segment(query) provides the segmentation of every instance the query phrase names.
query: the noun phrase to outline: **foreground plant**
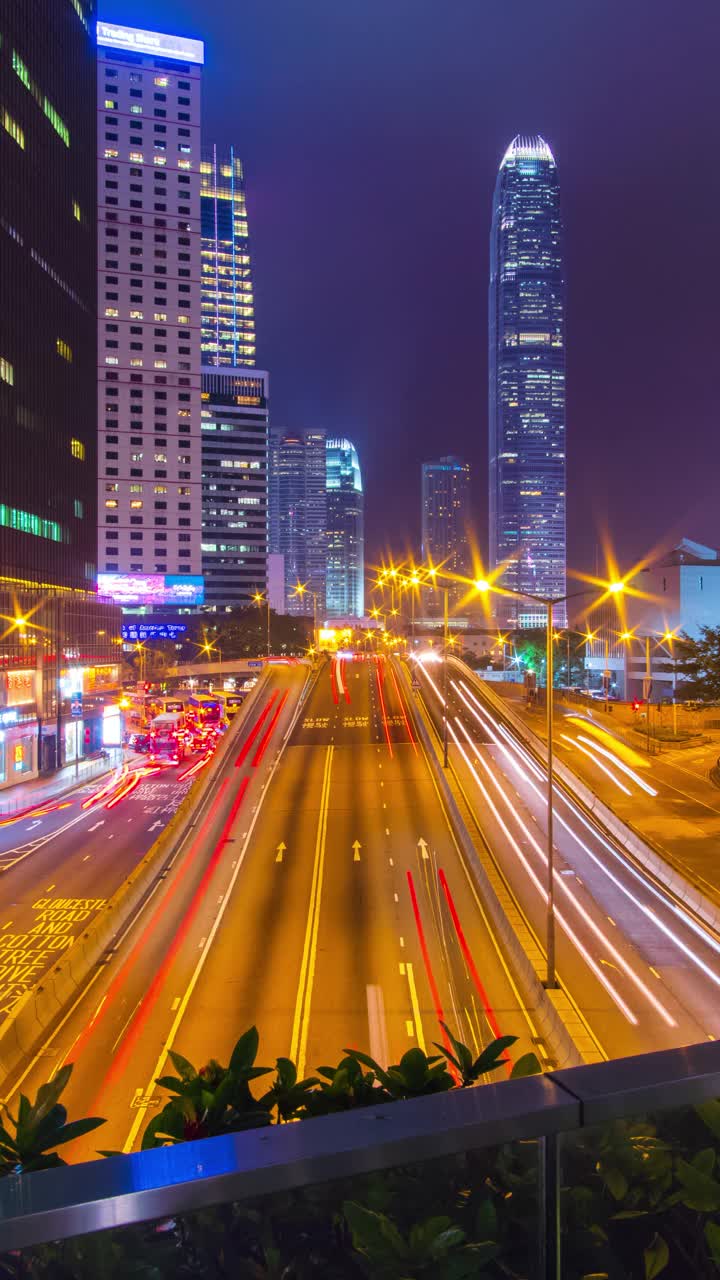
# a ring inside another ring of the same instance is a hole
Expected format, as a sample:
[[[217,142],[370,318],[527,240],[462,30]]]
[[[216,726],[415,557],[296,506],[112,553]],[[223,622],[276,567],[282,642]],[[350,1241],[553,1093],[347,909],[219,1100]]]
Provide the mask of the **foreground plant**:
[[[7,1124],[0,1123],[0,1176],[33,1172],[61,1166],[66,1163],[54,1149],[88,1133],[105,1123],[104,1119],[96,1117],[67,1122],[67,1111],[59,1100],[71,1077],[73,1065],[69,1064],[57,1071],[51,1081],[41,1086],[33,1103],[22,1093],[19,1098],[17,1116],[13,1115],[6,1105],[1,1110],[7,1118]]]

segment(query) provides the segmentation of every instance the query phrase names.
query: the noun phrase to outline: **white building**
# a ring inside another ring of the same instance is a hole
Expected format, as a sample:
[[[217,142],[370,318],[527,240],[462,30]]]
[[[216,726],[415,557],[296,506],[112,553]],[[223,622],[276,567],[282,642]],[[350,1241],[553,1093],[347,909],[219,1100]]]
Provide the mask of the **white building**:
[[[159,604],[191,601],[199,592],[201,568],[200,193],[200,102],[203,44],[199,41],[98,22],[98,373],[99,571],[106,575],[118,574],[118,598],[132,596],[128,575],[138,575],[138,599]],[[164,577],[185,579],[176,595]],[[113,579],[101,578],[103,590],[112,595]],[[189,578],[197,578],[194,593]]]

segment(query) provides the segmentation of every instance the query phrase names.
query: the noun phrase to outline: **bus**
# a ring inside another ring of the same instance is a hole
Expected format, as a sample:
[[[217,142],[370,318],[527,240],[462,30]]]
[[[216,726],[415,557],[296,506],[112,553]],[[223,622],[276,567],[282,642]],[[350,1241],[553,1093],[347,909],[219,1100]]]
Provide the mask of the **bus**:
[[[186,711],[188,718],[205,725],[214,725],[220,728],[223,724],[225,710],[222,695],[196,693],[189,697],[186,704]]]
[[[227,692],[220,695],[224,706],[225,717],[229,721],[238,713],[246,696],[245,692]]]
[[[170,763],[177,764],[185,757],[187,732],[184,712],[161,713],[153,718],[150,728],[148,752],[151,760],[156,761],[166,760]]]

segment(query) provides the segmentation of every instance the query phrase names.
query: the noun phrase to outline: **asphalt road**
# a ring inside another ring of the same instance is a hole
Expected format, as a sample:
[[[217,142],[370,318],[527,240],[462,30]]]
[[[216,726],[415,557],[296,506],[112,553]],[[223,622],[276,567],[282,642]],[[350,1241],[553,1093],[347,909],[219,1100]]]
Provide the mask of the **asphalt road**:
[[[577,806],[556,790],[555,851],[558,973],[608,1057],[691,1043],[720,1036],[720,1011],[717,998],[720,981],[720,939],[686,910],[581,813]],[[452,761],[492,856],[539,939],[544,940],[546,896],[546,772],[534,762],[513,734],[499,724],[497,715],[482,696],[482,685],[451,665],[448,702]],[[442,689],[438,670],[420,665],[422,695],[437,726],[442,718]]]
[[[417,1044],[431,1052],[444,1020],[477,1050],[500,1032],[519,1036],[514,1056],[530,1049],[535,1032],[495,946],[452,834],[391,663],[372,660],[324,665],[289,734],[303,681],[296,667],[272,673],[278,696],[249,752],[241,748],[218,777],[212,801],[155,901],[28,1075],[25,1085],[30,1091],[65,1059],[76,1063],[68,1099],[71,1115],[97,1113],[110,1118],[103,1131],[68,1152],[71,1159],[91,1158],[95,1147],[133,1150],[160,1099],[153,1080],[166,1070],[167,1049],[174,1048],[200,1066],[212,1056],[226,1062],[237,1037],[252,1023],[260,1027],[262,1062],[290,1054],[303,1072],[338,1060],[346,1046],[362,1048],[387,1065]],[[280,708],[263,760],[254,765],[256,747]]]

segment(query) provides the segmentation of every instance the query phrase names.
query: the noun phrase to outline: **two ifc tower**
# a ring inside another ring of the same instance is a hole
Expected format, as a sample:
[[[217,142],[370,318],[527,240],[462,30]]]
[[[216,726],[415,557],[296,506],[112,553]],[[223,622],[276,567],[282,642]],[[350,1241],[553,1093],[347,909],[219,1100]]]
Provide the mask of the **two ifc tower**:
[[[553,153],[542,137],[517,135],[508,148],[500,165],[494,193],[490,251],[489,313],[489,568],[504,565],[503,583],[517,592],[552,598],[564,597],[566,576],[566,496],[564,283],[558,175]],[[451,455],[422,465],[422,554],[463,578],[473,574],[473,560],[468,538],[471,522],[469,463]],[[528,627],[545,624],[544,606],[511,596],[497,598],[503,626]],[[565,625],[565,606],[555,607],[555,623]]]

